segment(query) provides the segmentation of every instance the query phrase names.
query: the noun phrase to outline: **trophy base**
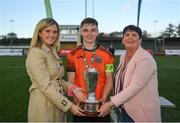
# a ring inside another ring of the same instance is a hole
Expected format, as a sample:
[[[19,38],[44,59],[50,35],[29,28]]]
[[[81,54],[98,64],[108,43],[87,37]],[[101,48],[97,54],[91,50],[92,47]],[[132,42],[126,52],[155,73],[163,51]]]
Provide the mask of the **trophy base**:
[[[102,102],[92,102],[94,103],[87,102],[83,103],[85,102],[81,102],[79,106],[80,108],[84,110],[84,112],[86,115],[86,116],[90,117],[94,117],[98,115],[99,114],[98,110],[99,110],[102,104],[100,103]]]
[[[87,117],[97,117],[98,114],[99,116],[99,112],[84,112]]]

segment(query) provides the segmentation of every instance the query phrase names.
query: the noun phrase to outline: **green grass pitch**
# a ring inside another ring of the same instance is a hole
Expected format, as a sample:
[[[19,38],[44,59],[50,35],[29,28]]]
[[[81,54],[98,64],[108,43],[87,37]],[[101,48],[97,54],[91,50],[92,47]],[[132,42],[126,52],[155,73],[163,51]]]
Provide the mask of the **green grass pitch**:
[[[28,102],[29,94],[28,90],[31,83],[25,69],[25,57],[13,57],[3,56],[5,57],[0,57],[0,121],[18,121],[27,121],[27,114]],[[180,121],[180,67],[180,56],[158,56],[160,57],[155,57],[155,59],[157,63],[158,68],[159,90],[160,96],[163,96],[172,102],[176,105],[176,108],[172,109],[168,109],[166,117],[166,120],[170,122],[171,121]],[[116,60],[115,67],[117,67],[117,65],[119,57],[116,57]],[[66,61],[65,57],[64,59],[64,63]]]

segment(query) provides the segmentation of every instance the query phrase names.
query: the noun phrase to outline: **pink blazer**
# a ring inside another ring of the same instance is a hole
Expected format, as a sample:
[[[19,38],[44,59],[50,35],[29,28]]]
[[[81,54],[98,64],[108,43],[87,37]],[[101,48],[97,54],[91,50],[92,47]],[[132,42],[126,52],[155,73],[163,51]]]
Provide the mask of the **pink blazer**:
[[[130,61],[126,67],[126,72],[124,78],[123,90],[119,93],[111,98],[112,103],[117,107],[118,107],[123,104],[126,111],[131,118],[136,122],[142,122],[140,121],[149,122],[161,122],[160,105],[158,89],[157,70],[156,63],[153,57],[146,51],[141,47],[139,47],[139,48],[133,56]],[[125,58],[125,54],[120,59],[119,68]]]

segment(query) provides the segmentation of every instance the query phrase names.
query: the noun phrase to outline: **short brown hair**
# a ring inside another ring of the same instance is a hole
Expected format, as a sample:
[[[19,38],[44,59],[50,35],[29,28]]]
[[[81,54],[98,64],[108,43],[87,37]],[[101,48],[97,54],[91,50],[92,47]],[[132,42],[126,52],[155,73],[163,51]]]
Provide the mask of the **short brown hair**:
[[[85,24],[89,24],[96,25],[98,28],[98,24],[97,20],[96,20],[93,18],[85,18],[81,23],[81,29]]]

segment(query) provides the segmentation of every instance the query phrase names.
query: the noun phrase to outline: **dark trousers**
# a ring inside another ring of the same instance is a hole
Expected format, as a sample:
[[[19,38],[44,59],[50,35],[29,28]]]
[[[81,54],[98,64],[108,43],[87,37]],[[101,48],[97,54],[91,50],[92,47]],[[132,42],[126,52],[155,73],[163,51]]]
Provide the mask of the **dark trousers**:
[[[134,122],[134,121],[127,113],[124,108],[121,108],[122,120],[120,121],[125,122]]]
[[[73,115],[73,122],[110,122],[110,115],[106,115],[105,117],[89,117],[81,116],[77,116]]]

